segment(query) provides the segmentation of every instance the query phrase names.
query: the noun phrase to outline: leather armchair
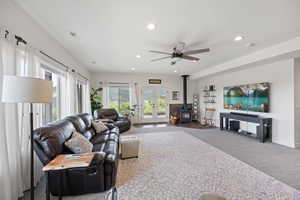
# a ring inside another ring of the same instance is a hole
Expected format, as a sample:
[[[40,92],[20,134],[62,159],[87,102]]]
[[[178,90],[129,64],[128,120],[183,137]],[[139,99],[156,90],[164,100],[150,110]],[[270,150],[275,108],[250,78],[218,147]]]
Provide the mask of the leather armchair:
[[[108,119],[112,120],[112,123],[119,128],[121,134],[122,133],[128,131],[131,127],[131,122],[128,118],[120,116],[116,110],[112,108],[107,108],[103,109],[99,109],[94,111],[94,118],[97,119]]]
[[[72,153],[64,146],[64,142],[68,140],[74,131],[81,133],[85,137],[93,144],[93,152],[96,152],[94,159],[89,167],[67,169],[62,172],[50,171],[48,175],[49,190],[52,195],[59,195],[59,191],[63,195],[78,195],[87,193],[102,192],[109,190],[115,186],[119,155],[119,129],[111,124],[110,129],[99,134],[95,134],[95,131],[92,126],[92,115],[85,113],[80,115],[66,117],[65,119],[50,123],[38,129],[34,130],[34,149],[42,163],[46,165],[59,154],[68,154]]]

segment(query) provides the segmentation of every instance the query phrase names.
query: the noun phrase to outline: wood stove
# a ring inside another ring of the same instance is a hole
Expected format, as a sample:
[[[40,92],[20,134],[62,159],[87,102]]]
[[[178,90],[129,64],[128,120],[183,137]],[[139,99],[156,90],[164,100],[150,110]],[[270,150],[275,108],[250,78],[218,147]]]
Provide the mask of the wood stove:
[[[190,123],[192,120],[192,107],[187,104],[187,80],[189,76],[190,75],[182,75],[183,81],[183,105],[179,112],[180,112],[180,123]]]

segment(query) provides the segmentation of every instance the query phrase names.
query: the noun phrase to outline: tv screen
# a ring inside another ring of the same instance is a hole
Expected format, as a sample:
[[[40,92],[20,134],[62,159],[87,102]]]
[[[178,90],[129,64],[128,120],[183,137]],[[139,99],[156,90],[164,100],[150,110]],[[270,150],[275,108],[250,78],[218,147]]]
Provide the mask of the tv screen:
[[[269,83],[256,83],[254,84],[243,85],[239,86],[227,87],[224,88],[224,109],[239,110],[247,111],[262,112],[269,112],[269,91],[270,87]]]

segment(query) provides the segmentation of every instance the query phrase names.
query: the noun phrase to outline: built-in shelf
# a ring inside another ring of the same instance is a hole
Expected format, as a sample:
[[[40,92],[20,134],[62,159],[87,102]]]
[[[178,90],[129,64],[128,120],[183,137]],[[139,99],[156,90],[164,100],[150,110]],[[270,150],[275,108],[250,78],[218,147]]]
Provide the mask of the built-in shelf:
[[[216,95],[204,95],[206,96],[202,96],[205,97],[216,97]]]
[[[204,101],[204,103],[209,104],[209,103],[213,104],[217,103],[214,101]]]

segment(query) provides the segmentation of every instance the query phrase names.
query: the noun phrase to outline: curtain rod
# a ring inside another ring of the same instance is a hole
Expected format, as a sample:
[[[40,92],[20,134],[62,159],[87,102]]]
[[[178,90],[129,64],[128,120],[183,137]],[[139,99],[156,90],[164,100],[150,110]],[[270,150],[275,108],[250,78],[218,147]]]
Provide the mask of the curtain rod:
[[[61,65],[67,69],[65,70],[69,70],[71,68],[69,67],[60,61],[56,59],[44,52],[40,50],[39,51],[40,53],[45,56],[57,63]],[[26,45],[29,43],[20,36],[16,35],[14,35],[14,36],[17,41],[17,46],[20,42]],[[87,78],[78,72],[76,72],[75,68],[70,70],[74,73],[76,73],[80,76],[86,80],[88,80],[88,78]],[[7,38],[10,33],[8,30],[5,30],[5,38]]]
[[[54,61],[59,64],[66,68],[66,70],[69,70],[69,67],[63,63],[59,61],[51,56],[40,50],[39,52],[43,55],[52,60],[53,61]]]

